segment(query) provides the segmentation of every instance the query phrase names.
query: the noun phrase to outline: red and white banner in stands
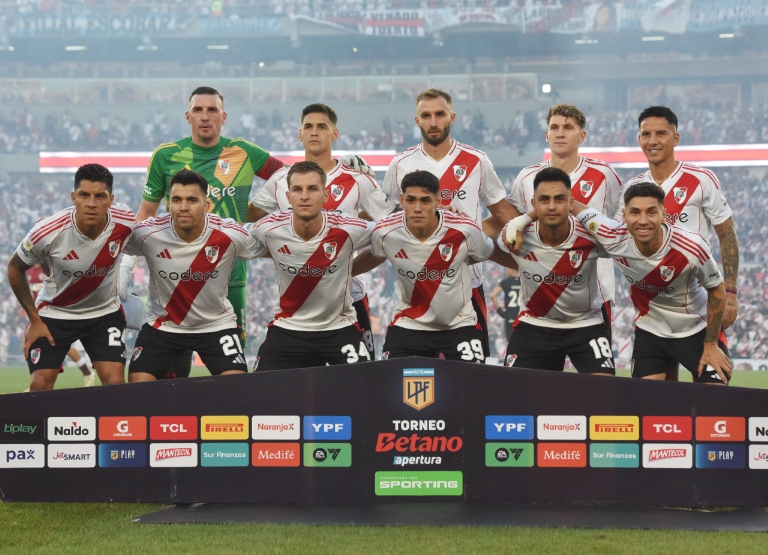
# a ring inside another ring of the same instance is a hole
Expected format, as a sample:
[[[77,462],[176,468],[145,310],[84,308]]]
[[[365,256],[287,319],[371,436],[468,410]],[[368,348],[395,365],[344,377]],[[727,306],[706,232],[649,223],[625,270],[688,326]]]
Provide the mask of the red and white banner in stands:
[[[420,37],[425,36],[425,27],[424,12],[421,10],[409,10],[382,10],[366,12],[365,16],[364,31],[366,35],[375,36]]]
[[[97,163],[109,168],[112,173],[146,173],[152,152],[40,152],[39,159],[40,173],[73,173],[82,165],[90,163]],[[396,150],[374,150],[359,152],[340,150],[333,152],[334,157],[338,157],[351,154],[360,154],[375,171],[385,171],[396,153]],[[269,153],[274,157],[289,165],[304,160],[304,151],[278,151]]]

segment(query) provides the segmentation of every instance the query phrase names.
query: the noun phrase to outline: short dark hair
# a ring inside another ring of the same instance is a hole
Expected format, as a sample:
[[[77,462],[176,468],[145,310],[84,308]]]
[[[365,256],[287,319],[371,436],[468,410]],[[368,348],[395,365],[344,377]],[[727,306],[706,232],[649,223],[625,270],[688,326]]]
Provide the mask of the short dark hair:
[[[569,175],[561,169],[552,167],[548,167],[539,171],[534,178],[534,192],[542,182],[561,182],[565,185],[567,190],[571,191],[571,181]]]
[[[199,87],[194,90],[191,94],[189,98],[190,103],[192,99],[195,95],[217,95],[222,103],[222,107],[224,105],[224,101],[223,97],[219,91],[213,88],[204,86],[203,87]]]
[[[77,191],[82,180],[88,180],[94,182],[100,182],[105,183],[107,190],[112,194],[113,182],[113,174],[105,167],[99,164],[91,163],[79,167],[75,174],[74,181],[74,190]]]
[[[300,122],[303,124],[303,122],[306,116],[313,113],[321,113],[326,115],[334,126],[336,126],[338,118],[336,112],[330,107],[324,104],[320,103],[316,103],[307,106],[302,110]]]
[[[434,88],[429,88],[417,96],[416,101],[416,106],[422,99],[435,99],[440,97],[444,98],[449,105],[452,105],[452,100],[451,95],[447,92],[440,89]]]
[[[316,173],[320,175],[323,187],[325,187],[327,179],[326,173],[318,163],[313,161],[300,161],[291,166],[285,179],[289,187],[291,179],[294,174],[301,174]]]
[[[585,129],[586,123],[586,119],[582,111],[574,105],[564,103],[560,103],[551,107],[547,116],[547,125],[549,125],[550,121],[553,116],[558,115],[572,119],[581,129]]]
[[[437,177],[433,174],[427,171],[415,171],[407,174],[402,179],[400,187],[403,194],[405,194],[407,188],[412,187],[420,187],[435,195],[439,195],[440,183]]]
[[[678,119],[674,112],[670,108],[663,106],[652,106],[643,110],[638,117],[638,126],[640,127],[644,120],[651,117],[658,117],[666,119],[670,125],[672,125],[677,131],[678,125]]]
[[[205,197],[207,197],[209,184],[205,178],[200,174],[188,169],[181,169],[171,178],[169,185],[169,192],[173,185],[178,184],[185,186],[198,184]]]
[[[634,197],[650,197],[655,198],[663,207],[665,198],[665,192],[660,186],[655,183],[649,182],[640,182],[629,187],[624,194],[624,199],[625,207]]]

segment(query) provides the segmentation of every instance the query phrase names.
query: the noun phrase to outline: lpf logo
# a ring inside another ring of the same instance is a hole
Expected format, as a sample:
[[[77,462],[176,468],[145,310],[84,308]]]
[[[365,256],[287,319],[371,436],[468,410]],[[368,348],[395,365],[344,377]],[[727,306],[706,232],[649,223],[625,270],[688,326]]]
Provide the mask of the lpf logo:
[[[434,369],[414,368],[412,369],[403,369],[403,402],[407,405],[417,410],[420,410],[434,403],[435,397],[434,388],[435,382],[434,373]]]

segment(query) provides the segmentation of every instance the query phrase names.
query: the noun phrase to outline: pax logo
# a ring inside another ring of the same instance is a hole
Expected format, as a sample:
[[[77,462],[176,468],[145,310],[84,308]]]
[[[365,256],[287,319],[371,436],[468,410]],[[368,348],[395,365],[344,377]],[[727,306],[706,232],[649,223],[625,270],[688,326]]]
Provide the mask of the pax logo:
[[[150,440],[195,440],[198,436],[197,428],[198,420],[196,416],[154,416],[150,418]]]
[[[251,457],[252,465],[256,467],[296,467],[300,466],[301,460],[301,452],[299,443],[281,443],[264,442],[262,443],[253,443]]]
[[[146,440],[147,434],[147,420],[145,416],[134,417],[100,417],[98,422],[99,434],[99,440],[104,441],[141,441]]]
[[[580,443],[539,443],[537,446],[537,465],[540,467],[586,467],[588,458],[586,444]]]
[[[745,418],[741,417],[697,417],[695,422],[696,426],[696,434],[695,436],[697,441],[744,441],[746,434],[746,425]]]
[[[589,422],[590,422],[589,433],[591,440],[616,440],[635,441],[639,439],[639,417],[622,415],[623,416],[591,416]]]
[[[311,440],[350,440],[352,433],[352,426],[351,417],[347,416],[305,416],[303,420],[303,431],[304,439]]]
[[[645,443],[643,446],[643,468],[692,468],[693,464],[693,450],[691,444],[657,443]]]
[[[279,416],[275,415],[252,416],[252,439],[257,440],[298,440],[300,437],[300,417],[296,415]]]
[[[45,448],[43,444],[2,444],[0,447],[0,468],[43,468],[45,465]]]
[[[567,415],[541,415],[537,417],[537,437],[541,440],[585,440],[587,436],[587,421],[585,416]]]
[[[47,436],[49,441],[67,441],[71,442],[94,441],[96,437],[96,417],[50,417],[47,421]]]
[[[198,464],[198,445],[195,443],[151,443],[150,448],[149,461],[151,467],[196,467]]]
[[[83,444],[73,444],[49,445],[47,461],[49,468],[92,468],[96,466],[96,446],[92,443],[85,443]]]
[[[768,417],[750,417],[748,421],[749,433],[749,440],[753,442],[768,442]]]
[[[244,440],[249,438],[249,418],[246,416],[201,416],[201,439],[212,440],[222,439],[239,440]]]
[[[691,441],[693,430],[692,418],[687,416],[645,416],[642,421],[643,433],[643,440],[648,441]]]
[[[527,415],[487,415],[485,421],[485,431],[486,439],[491,440],[509,439],[510,440],[529,440],[534,438],[534,421],[533,416]]]

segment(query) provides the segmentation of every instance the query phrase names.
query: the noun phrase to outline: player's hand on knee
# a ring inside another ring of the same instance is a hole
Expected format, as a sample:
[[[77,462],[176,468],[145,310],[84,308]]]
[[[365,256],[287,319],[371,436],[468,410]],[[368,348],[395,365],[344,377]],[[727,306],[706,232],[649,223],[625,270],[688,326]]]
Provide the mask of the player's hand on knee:
[[[704,343],[704,350],[699,364],[698,375],[701,376],[706,366],[710,366],[717,372],[724,384],[728,384],[732,375],[733,366],[732,362],[729,358],[720,348],[716,343]]]
[[[25,333],[22,345],[22,351],[25,357],[25,360],[28,359],[30,346],[35,343],[34,342],[43,337],[47,339],[51,346],[55,346],[55,342],[46,324],[39,320],[30,324]]]
[[[376,175],[375,172],[361,156],[351,155],[340,156],[339,160],[343,166],[344,165],[351,167],[355,170],[366,174],[375,179]]]

